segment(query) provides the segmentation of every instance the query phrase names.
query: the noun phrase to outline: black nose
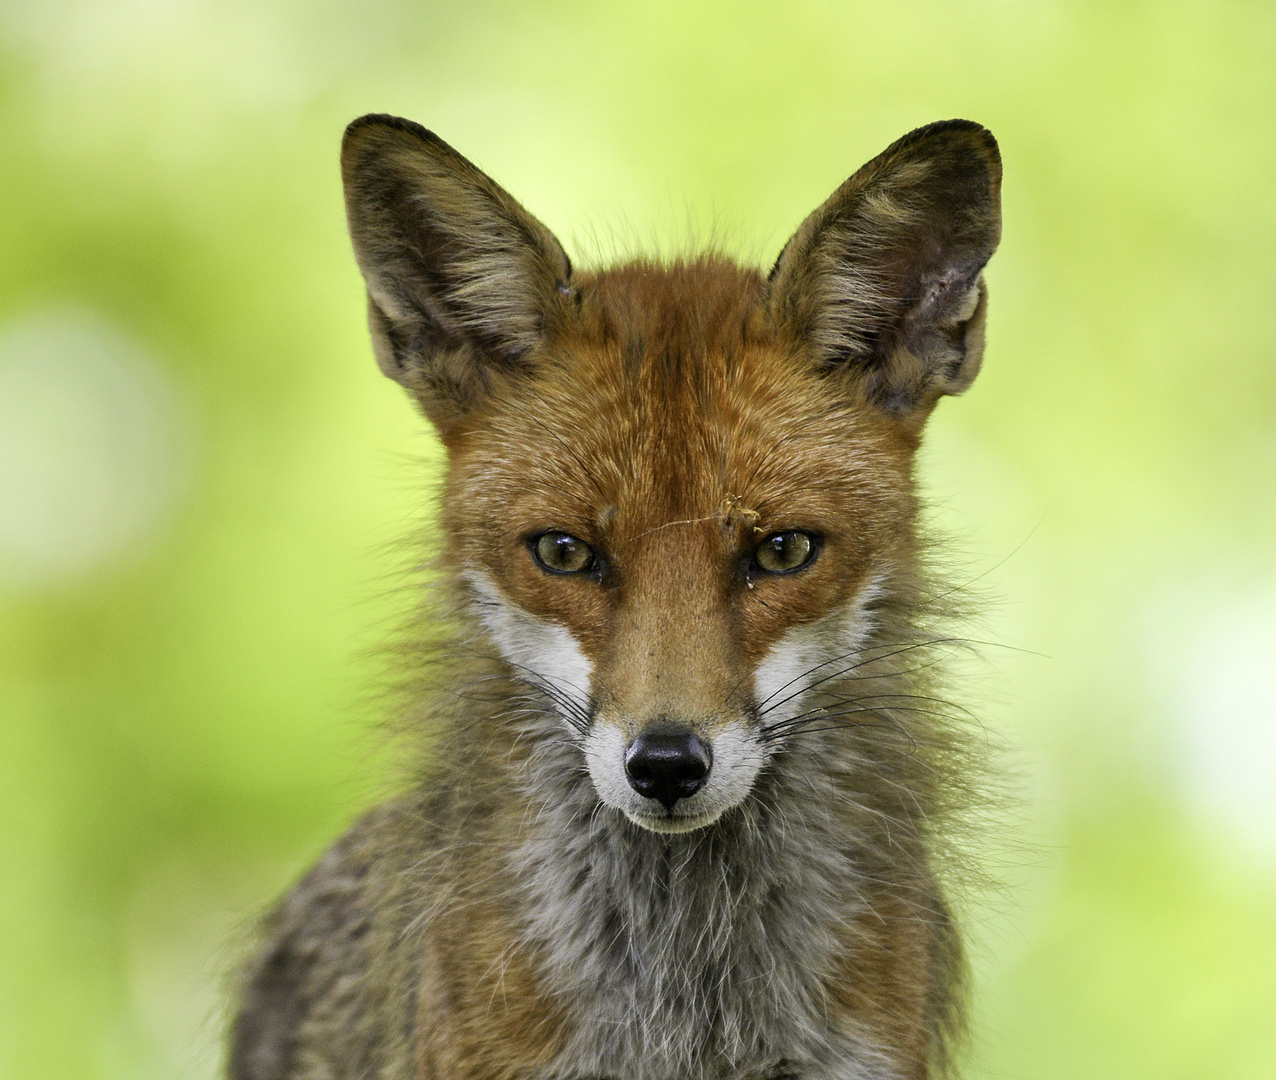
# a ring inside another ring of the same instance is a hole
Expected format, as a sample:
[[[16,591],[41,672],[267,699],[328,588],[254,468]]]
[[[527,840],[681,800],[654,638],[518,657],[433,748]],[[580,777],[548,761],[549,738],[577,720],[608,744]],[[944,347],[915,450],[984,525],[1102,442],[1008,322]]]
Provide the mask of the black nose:
[[[625,756],[625,767],[629,785],[643,797],[657,800],[669,810],[679,799],[691,796],[704,785],[711,766],[711,753],[709,747],[690,731],[682,728],[661,727],[646,730],[629,746]]]

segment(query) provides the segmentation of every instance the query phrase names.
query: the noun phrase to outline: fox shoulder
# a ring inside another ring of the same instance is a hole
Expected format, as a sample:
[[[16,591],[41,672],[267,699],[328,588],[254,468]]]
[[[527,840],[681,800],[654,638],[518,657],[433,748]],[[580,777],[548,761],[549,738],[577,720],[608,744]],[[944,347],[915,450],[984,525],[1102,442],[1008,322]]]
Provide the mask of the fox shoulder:
[[[364,816],[291,891],[267,918],[263,928],[267,942],[241,976],[238,1014],[232,1027],[228,1061],[229,1080],[314,1080],[333,1075],[368,1075],[384,1056],[383,1033],[394,1028],[387,1017],[376,1017],[375,1030],[368,1023],[385,1003],[375,1001],[379,982],[374,976],[374,922],[378,919],[375,868],[383,855],[378,838],[394,812],[383,808]],[[332,1044],[327,1036],[331,1031],[343,1032],[339,1043]]]

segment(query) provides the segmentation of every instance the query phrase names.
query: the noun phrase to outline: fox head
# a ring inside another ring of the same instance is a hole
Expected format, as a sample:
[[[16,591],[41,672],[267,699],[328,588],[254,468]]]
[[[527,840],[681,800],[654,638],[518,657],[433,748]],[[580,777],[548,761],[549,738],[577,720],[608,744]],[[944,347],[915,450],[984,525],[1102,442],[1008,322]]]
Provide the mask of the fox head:
[[[681,832],[709,825],[749,798],[762,769],[820,710],[809,707],[818,686],[849,671],[874,634],[877,611],[913,574],[916,552],[912,463],[924,422],[940,396],[964,392],[981,367],[986,299],[982,270],[999,243],[1000,160],[992,134],[967,120],[940,122],[908,134],[855,173],[800,225],[767,277],[714,256],[667,266],[644,262],[577,274],[555,237],[487,176],[426,129],[398,118],[368,115],[347,129],[342,158],[349,227],[368,292],[369,321],[379,367],[408,390],[438,429],[450,458],[443,504],[444,553],[485,636],[514,674],[549,701],[565,736],[578,744],[599,800],[650,831]]]

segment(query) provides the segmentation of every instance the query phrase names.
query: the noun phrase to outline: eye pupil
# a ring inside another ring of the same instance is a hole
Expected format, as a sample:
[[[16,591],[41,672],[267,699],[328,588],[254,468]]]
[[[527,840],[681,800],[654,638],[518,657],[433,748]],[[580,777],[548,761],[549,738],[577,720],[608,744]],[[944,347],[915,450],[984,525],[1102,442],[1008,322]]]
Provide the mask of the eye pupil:
[[[589,545],[571,535],[559,532],[546,532],[537,537],[533,544],[534,555],[543,568],[558,573],[576,573],[590,568],[594,562],[594,554]]]
[[[815,548],[814,540],[810,534],[800,531],[788,531],[773,534],[763,540],[756,550],[754,558],[758,566],[763,570],[774,573],[781,573],[799,569],[809,563],[814,554]]]

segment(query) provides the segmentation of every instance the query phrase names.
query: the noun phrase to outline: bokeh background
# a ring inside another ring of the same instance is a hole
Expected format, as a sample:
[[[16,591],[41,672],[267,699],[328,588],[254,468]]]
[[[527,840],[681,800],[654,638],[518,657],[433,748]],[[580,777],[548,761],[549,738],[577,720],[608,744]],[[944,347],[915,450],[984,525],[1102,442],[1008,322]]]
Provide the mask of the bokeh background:
[[[923,465],[939,523],[959,536],[963,571],[993,598],[975,635],[991,643],[974,698],[1016,757],[1020,804],[995,845],[1006,889],[980,900],[974,1077],[1072,1080],[1276,1077],[1276,65],[1276,5],[1235,0],[1194,3],[1033,0],[845,2],[411,3],[406,0],[5,0],[0,5],[0,1077],[205,1079],[216,1074],[223,974],[252,918],[382,786],[374,738],[375,644],[411,600],[397,576],[439,459],[433,438],[374,366],[364,332],[362,288],[345,240],[335,154],[343,124],[363,111],[395,111],[431,126],[517,194],[581,261],[709,239],[761,265],[846,174],[905,131],[934,119],[966,115],[994,129],[1005,154],[1005,240],[991,268],[990,345],[984,372],[967,398],[941,404]]]

